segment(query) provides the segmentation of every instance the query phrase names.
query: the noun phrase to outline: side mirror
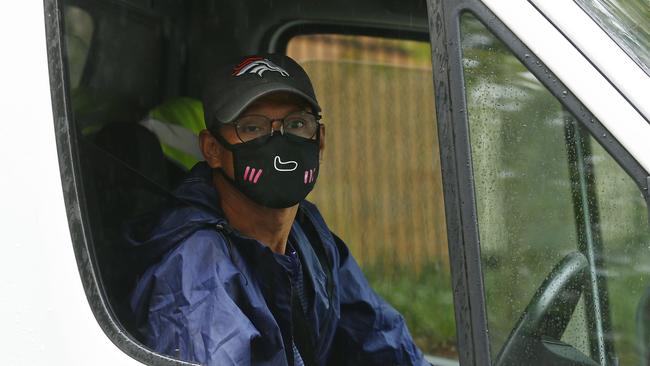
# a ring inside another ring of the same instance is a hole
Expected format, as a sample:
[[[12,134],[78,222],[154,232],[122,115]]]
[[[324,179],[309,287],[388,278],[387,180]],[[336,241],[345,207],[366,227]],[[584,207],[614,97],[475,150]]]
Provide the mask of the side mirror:
[[[566,329],[579,300],[583,290],[588,262],[583,254],[576,252],[572,252],[563,258],[553,269],[536,292],[499,353],[494,364],[498,366],[523,365],[553,365],[557,366],[568,365],[578,365],[599,366],[594,361],[570,345],[560,341],[562,335]]]

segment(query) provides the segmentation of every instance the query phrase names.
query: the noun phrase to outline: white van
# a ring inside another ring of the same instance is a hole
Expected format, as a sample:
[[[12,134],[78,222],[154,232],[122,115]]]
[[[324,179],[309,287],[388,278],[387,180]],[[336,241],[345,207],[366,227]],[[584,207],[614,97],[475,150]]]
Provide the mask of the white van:
[[[124,244],[120,228],[133,217],[161,208],[176,183],[196,160],[196,134],[201,128],[200,98],[203,80],[214,64],[233,56],[270,52],[286,53],[302,64],[314,81],[328,131],[328,148],[319,184],[309,198],[318,205],[331,227],[349,244],[374,289],[402,313],[416,342],[435,365],[650,365],[650,236],[648,212],[650,174],[650,5],[644,0],[508,0],[328,0],[189,1],[173,0],[43,0],[0,4],[1,83],[3,122],[0,126],[0,219],[4,252],[0,259],[1,364],[179,365],[188,364],[146,348],[130,318],[129,294],[143,269],[136,251]]]

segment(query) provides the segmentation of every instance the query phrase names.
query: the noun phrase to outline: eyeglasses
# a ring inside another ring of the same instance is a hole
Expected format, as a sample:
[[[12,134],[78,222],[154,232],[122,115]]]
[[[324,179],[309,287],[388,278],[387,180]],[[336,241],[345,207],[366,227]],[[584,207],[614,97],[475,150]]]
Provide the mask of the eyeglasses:
[[[247,142],[262,137],[270,135],[273,133],[272,123],[276,121],[281,121],[280,134],[286,133],[308,139],[316,137],[320,125],[319,121],[321,116],[304,111],[299,112],[293,112],[281,119],[274,119],[261,115],[246,115],[231,123],[235,128],[236,133],[239,139],[243,142]]]

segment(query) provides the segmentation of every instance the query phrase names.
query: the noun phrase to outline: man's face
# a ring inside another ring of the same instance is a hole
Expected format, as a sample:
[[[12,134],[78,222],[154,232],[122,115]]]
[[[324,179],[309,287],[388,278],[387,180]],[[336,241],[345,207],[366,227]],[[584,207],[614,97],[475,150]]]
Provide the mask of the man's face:
[[[282,123],[280,120],[293,112],[310,111],[309,106],[299,97],[293,94],[280,92],[267,95],[256,100],[247,107],[238,118],[238,119],[248,115],[261,115],[273,120],[273,129],[279,131]],[[232,153],[226,149],[205,129],[201,134],[201,148],[207,163],[213,168],[221,168],[229,178],[234,178],[233,157]],[[219,129],[219,132],[229,144],[237,144],[241,142],[233,125],[225,125]],[[320,141],[321,157],[324,147],[324,128],[321,124],[320,137]]]

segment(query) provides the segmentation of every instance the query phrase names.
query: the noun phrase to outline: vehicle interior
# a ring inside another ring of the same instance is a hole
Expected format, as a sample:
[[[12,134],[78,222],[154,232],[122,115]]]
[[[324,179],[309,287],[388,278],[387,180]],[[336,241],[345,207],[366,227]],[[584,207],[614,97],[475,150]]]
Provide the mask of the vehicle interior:
[[[298,61],[311,76],[329,135],[323,170],[316,189],[307,197],[318,205],[332,230],[345,240],[374,289],[403,314],[416,343],[435,365],[458,365],[459,354],[445,210],[426,0],[355,0],[306,1],[286,0],[240,1],[210,0],[63,0],[61,4],[65,70],[73,136],[82,184],[82,215],[88,219],[84,229],[92,254],[91,263],[99,275],[101,293],[117,325],[138,343],[143,334],[134,326],[128,298],[142,272],[158,258],[144,258],[124,237],[125,228],[134,219],[157,212],[171,201],[170,193],[201,156],[197,149],[197,134],[204,128],[201,95],[210,70],[227,61],[259,53],[286,53]],[[518,286],[502,286],[512,276],[513,250],[493,250],[489,242],[505,239],[498,229],[483,233],[483,261],[490,325],[500,328],[490,334],[500,341],[491,348],[494,364],[509,365],[539,357],[566,365],[593,365],[596,341],[574,329],[592,329],[588,303],[592,299],[584,294],[591,258],[583,256],[581,218],[598,216],[578,209],[586,200],[569,187],[596,190],[577,176],[551,182],[567,192],[567,238],[580,242],[569,249],[553,247],[552,265],[538,268],[523,296],[516,293]],[[555,127],[561,132],[559,150],[590,144],[572,129],[575,123],[558,104]],[[468,84],[485,75],[471,74],[472,57],[497,49],[510,52],[510,45],[485,46],[487,37],[481,35],[464,39],[480,47],[464,49]],[[484,229],[496,220],[496,207],[482,208],[481,195],[493,192],[492,181],[477,177],[478,219]],[[567,177],[596,160],[588,150],[586,158],[571,153],[557,165]],[[531,243],[531,268],[543,255],[548,239],[537,226],[530,232],[540,240]],[[536,79],[509,53],[510,66],[529,87]],[[639,319],[650,319],[650,295],[633,306]],[[533,130],[511,138],[532,152]],[[502,294],[518,298],[510,313],[500,313]],[[630,322],[628,329],[637,328],[641,344],[650,344],[650,331]],[[489,146],[478,138],[491,132],[477,124],[473,146]],[[463,31],[471,36],[480,23],[469,18]],[[531,195],[506,185],[508,198]],[[472,155],[478,172],[490,159]],[[641,361],[648,350],[631,341],[623,346],[641,350]],[[495,179],[512,178],[516,174],[504,168]],[[525,178],[535,181],[546,172],[539,170]],[[136,231],[144,235],[152,228],[139,226]],[[489,166],[481,177],[492,178]],[[564,240],[560,229],[553,239]],[[594,147],[597,157],[607,153]],[[545,213],[555,207],[538,206]],[[636,195],[633,204],[644,208]],[[545,142],[538,150],[547,152]],[[499,290],[489,288],[498,282]]]
[[[330,223],[347,241],[372,282],[385,284],[384,293],[398,307],[406,308],[410,295],[394,292],[400,282],[415,278],[422,283],[431,280],[431,267],[442,275],[433,279],[444,293],[428,295],[427,303],[447,316],[428,322],[417,342],[431,345],[426,352],[454,360],[455,356],[455,329],[437,143],[426,6],[425,1],[342,1],[324,2],[266,1],[245,2],[211,1],[189,2],[180,1],[68,0],[63,2],[63,27],[71,109],[83,183],[84,208],[88,218],[87,230],[106,300],[119,323],[136,340],[142,339],[132,320],[128,299],[136,281],[148,265],[124,239],[124,226],[132,219],[156,211],[170,202],[170,191],[202,156],[196,153],[196,136],[204,127],[200,100],[205,78],[216,65],[247,55],[262,53],[287,53],[302,63],[311,76],[324,109],[323,120],[330,130],[331,147],[326,158],[332,168],[319,178],[323,189],[314,191],[309,198],[317,202]],[[359,153],[369,159],[368,167],[359,167],[347,157],[358,140],[368,137],[373,123],[392,124],[390,120],[406,114],[423,125],[380,132],[380,139]],[[394,159],[424,154],[428,157],[392,172],[386,183],[351,182],[345,177],[353,170],[379,171],[389,165],[400,165]],[[412,141],[413,150],[388,159],[380,155],[392,134]],[[421,190],[428,203],[418,203],[419,197],[408,197],[408,180],[416,178],[428,182]],[[361,132],[353,136],[339,128],[347,119],[363,121]],[[387,244],[390,235],[415,252],[407,255]],[[393,210],[405,211],[405,220],[389,223]],[[367,232],[360,228],[385,224],[383,232]],[[408,321],[417,325],[424,316],[415,313]],[[391,202],[379,206],[376,199],[379,194]],[[341,214],[353,209],[356,217],[351,219]],[[411,107],[392,108],[389,104],[404,105],[408,99]],[[328,84],[331,73],[344,74]],[[406,267],[409,278],[396,276]],[[345,207],[351,193],[355,206]],[[423,254],[427,261],[413,259]],[[399,194],[391,201],[390,191]],[[149,228],[137,228],[145,234]],[[331,204],[331,194],[338,198]]]

